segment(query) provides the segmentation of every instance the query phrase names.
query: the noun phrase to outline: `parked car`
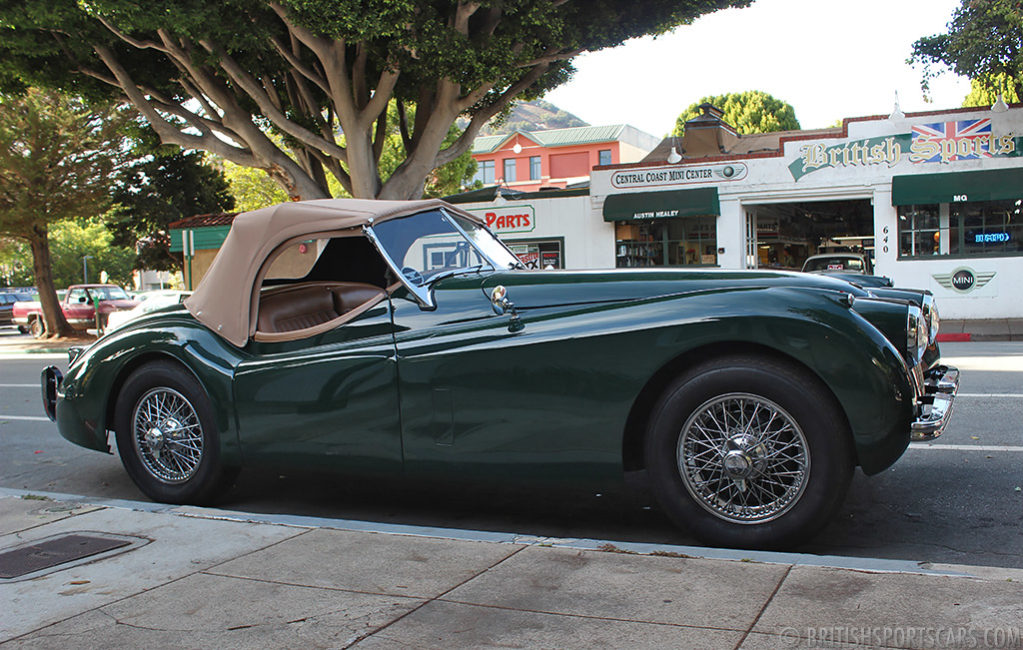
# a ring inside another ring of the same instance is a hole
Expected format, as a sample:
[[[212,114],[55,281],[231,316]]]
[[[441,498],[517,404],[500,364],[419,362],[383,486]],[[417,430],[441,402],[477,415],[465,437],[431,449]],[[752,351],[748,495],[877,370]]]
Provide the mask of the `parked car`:
[[[893,286],[891,279],[885,276],[878,276],[874,275],[873,263],[869,255],[858,253],[851,253],[840,252],[815,255],[807,258],[802,267],[802,272],[821,273],[831,275],[859,285],[865,287],[889,287]]]
[[[873,475],[895,463],[911,440],[938,436],[949,420],[959,372],[938,362],[938,316],[929,293],[897,290],[884,299],[840,279],[793,272],[704,270],[528,271],[478,217],[438,200],[404,202],[326,200],[285,204],[240,215],[196,292],[183,302],[125,323],[84,350],[73,350],[65,378],[53,366],[42,374],[44,406],[65,439],[107,453],[111,430],[124,466],[141,491],[156,501],[197,504],[213,500],[243,464],[318,468],[418,482],[440,477],[489,484],[553,479],[592,487],[621,481],[625,472],[645,469],[654,496],[672,519],[711,543],[747,547],[778,547],[806,541],[839,509],[856,465]]]
[[[133,309],[111,312],[107,318],[106,331],[114,329],[129,321],[167,306],[177,304],[183,300],[192,293],[175,290],[155,290],[135,293],[134,298],[138,303]]]
[[[115,311],[133,309],[137,304],[120,286],[107,284],[73,285],[61,296],[59,291],[60,306],[71,328],[81,331],[95,328],[104,329],[109,314]],[[37,338],[44,334],[45,328],[41,303],[37,299],[33,301],[18,301],[13,307],[13,320],[19,327],[30,332]]]
[[[17,295],[12,292],[0,291],[0,325],[9,325],[13,324],[13,305],[18,299]]]

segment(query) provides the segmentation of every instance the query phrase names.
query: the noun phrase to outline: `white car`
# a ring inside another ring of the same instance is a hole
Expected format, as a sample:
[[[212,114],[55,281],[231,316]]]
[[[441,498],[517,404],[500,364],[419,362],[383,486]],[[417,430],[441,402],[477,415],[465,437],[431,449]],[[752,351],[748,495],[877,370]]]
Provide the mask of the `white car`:
[[[135,299],[139,301],[138,305],[132,309],[123,311],[114,312],[109,315],[107,323],[106,331],[111,331],[131,320],[166,306],[180,303],[185,298],[191,294],[191,292],[172,290],[156,290],[136,294]]]

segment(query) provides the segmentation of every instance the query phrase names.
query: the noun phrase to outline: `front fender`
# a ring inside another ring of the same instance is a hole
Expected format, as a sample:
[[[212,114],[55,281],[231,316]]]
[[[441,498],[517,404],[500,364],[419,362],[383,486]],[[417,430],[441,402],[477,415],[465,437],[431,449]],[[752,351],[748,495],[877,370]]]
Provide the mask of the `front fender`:
[[[237,464],[240,460],[240,449],[231,386],[238,360],[237,351],[194,320],[181,316],[160,319],[158,326],[149,318],[145,324],[133,324],[103,337],[86,350],[70,367],[58,392],[56,419],[60,434],[73,443],[92,449],[109,452],[106,432],[113,428],[114,411],[120,388],[132,371],[150,361],[165,359],[176,362],[192,374],[203,387],[211,401],[220,437],[222,457],[227,464]]]

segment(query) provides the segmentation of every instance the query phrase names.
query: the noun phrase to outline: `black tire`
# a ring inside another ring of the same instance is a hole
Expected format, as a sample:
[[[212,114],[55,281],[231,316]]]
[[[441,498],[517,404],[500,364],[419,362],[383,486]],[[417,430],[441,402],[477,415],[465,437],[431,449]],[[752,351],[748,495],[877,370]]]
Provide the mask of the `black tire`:
[[[645,443],[645,457],[654,496],[671,519],[709,544],[742,548],[780,548],[806,542],[830,520],[844,500],[854,469],[854,452],[847,422],[829,390],[815,377],[797,366],[755,356],[738,356],[712,361],[691,369],[670,385],[654,409]]]
[[[233,468],[225,470],[220,461],[219,437],[210,400],[202,386],[191,374],[175,363],[158,360],[138,368],[126,380],[118,397],[114,419],[118,451],[126,471],[142,492],[155,501],[180,504],[205,504],[211,502],[237,473]]]
[[[17,328],[18,332],[22,334],[25,334],[29,333],[29,329],[26,326],[22,325],[18,325]]]
[[[30,320],[28,327],[29,332],[34,338],[39,339],[43,337],[45,333],[45,325],[42,319],[38,317],[35,317]]]

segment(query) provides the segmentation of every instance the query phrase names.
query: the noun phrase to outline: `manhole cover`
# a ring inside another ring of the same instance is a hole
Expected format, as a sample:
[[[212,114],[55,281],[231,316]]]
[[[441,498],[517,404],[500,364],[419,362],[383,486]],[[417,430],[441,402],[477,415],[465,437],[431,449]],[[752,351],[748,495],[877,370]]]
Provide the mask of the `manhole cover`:
[[[124,539],[78,534],[69,534],[0,553],[0,579],[16,578],[24,575],[109,551],[118,548],[129,545],[130,541]]]

